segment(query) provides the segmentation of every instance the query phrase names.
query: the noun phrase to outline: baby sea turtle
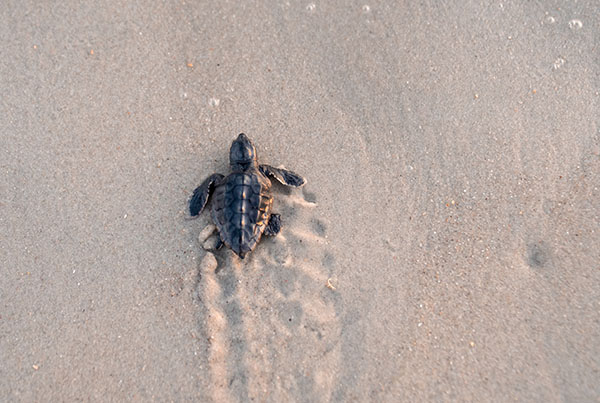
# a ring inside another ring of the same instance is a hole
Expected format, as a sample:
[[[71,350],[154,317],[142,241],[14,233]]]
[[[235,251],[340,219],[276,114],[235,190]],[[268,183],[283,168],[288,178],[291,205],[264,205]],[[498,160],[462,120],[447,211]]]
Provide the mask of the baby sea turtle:
[[[256,151],[249,138],[242,132],[233,143],[230,149],[230,165],[233,172],[225,177],[220,174],[214,174],[208,177],[193,193],[189,206],[191,215],[196,216],[203,210],[211,194],[213,194],[212,209],[212,218],[218,230],[220,239],[217,249],[221,247],[223,243],[233,250],[242,260],[247,253],[253,250],[263,234],[273,236],[280,232],[281,224],[280,215],[272,212],[273,199],[271,189],[271,183],[268,176],[272,176],[285,185],[293,187],[301,187],[306,183],[305,179],[291,171],[266,165],[258,165]]]

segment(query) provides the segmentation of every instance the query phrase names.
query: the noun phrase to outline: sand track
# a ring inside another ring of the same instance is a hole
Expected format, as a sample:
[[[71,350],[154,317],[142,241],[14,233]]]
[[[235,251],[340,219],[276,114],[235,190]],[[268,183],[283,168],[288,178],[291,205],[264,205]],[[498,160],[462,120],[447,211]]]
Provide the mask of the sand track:
[[[291,191],[289,195],[278,193],[275,197],[275,210],[281,214],[284,221],[282,232],[274,238],[264,237],[260,244],[244,261],[225,248],[217,252],[217,261],[209,251],[200,263],[200,275],[196,291],[202,307],[199,323],[206,325],[209,341],[208,366],[212,381],[212,395],[215,401],[262,401],[283,402],[290,391],[308,401],[328,400],[332,395],[340,362],[340,317],[332,303],[339,298],[332,279],[336,261],[327,250],[327,226],[319,217],[315,201],[307,201],[302,191]]]

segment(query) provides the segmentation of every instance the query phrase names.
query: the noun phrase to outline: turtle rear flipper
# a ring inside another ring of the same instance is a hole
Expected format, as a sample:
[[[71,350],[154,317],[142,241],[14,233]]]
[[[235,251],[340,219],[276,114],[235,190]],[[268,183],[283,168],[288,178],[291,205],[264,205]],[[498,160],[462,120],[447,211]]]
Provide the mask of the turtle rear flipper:
[[[276,168],[269,165],[260,165],[259,169],[264,175],[268,176],[272,176],[284,185],[294,187],[299,187],[303,186],[307,182],[304,178],[297,174],[291,171],[284,169],[280,168]]]
[[[213,174],[204,181],[199,187],[195,189],[189,203],[190,214],[193,216],[197,216],[204,208],[207,202],[210,195],[214,189],[216,183],[225,177],[220,174]]]
[[[264,235],[270,236],[274,236],[278,234],[280,232],[281,228],[281,219],[279,214],[272,213],[270,217],[267,225],[264,231]]]

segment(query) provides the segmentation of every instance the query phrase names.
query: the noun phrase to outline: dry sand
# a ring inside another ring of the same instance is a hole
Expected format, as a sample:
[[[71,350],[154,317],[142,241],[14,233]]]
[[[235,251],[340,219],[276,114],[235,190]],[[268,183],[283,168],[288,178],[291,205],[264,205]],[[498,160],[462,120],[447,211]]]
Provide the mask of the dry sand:
[[[351,2],[170,2],[104,1],[82,4],[10,0],[0,7],[0,261],[0,401],[138,400],[175,401],[598,401],[600,397],[600,254],[599,23],[597,1],[493,2]],[[279,237],[263,241],[249,258],[240,262],[227,249],[208,256],[197,239],[210,217],[187,218],[186,202],[193,189],[211,172],[226,173],[228,144],[243,130],[255,141],[262,161],[296,170],[310,181],[302,191],[277,186],[276,206],[285,226]]]

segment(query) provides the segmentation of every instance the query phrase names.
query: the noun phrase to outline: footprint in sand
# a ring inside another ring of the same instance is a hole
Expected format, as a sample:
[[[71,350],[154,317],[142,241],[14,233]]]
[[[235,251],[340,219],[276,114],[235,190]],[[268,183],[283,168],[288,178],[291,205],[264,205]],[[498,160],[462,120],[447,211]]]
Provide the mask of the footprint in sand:
[[[210,368],[215,401],[320,401],[331,400],[340,362],[340,341],[341,323],[336,306],[340,306],[340,296],[336,290],[334,281],[335,257],[328,252],[327,222],[316,218],[316,197],[308,191],[278,189],[274,204],[276,212],[281,214],[283,225],[282,232],[273,238],[264,237],[256,248],[244,261],[225,248],[214,254],[208,252],[200,265],[200,279],[198,285],[198,296],[204,309],[200,323],[210,342],[207,360]],[[202,243],[210,247],[211,240],[200,239]]]

